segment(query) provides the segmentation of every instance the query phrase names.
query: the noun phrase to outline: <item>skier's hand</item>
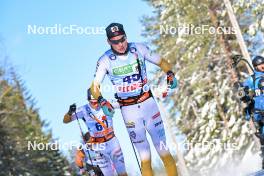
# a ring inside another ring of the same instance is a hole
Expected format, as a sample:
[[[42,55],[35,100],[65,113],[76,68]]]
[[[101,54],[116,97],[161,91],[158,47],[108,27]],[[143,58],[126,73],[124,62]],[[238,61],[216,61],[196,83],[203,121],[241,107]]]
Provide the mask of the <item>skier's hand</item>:
[[[175,75],[172,71],[168,71],[167,74],[167,84],[170,89],[175,89],[177,87],[178,83],[177,79],[176,79]]]
[[[69,115],[73,114],[76,110],[76,104],[75,103],[71,105],[70,105],[68,113]]]
[[[105,99],[101,96],[99,97],[98,98],[98,102],[100,105],[105,115],[108,116],[113,117],[114,113],[115,112],[113,107],[110,102]]]

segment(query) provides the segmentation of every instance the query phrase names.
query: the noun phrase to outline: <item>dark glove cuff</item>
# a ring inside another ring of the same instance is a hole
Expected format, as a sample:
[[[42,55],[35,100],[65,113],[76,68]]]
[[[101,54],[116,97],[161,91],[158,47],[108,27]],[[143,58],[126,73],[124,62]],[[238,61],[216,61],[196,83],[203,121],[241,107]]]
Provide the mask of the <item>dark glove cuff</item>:
[[[167,73],[167,75],[175,75],[174,72],[173,73],[170,69]]]
[[[66,113],[70,116],[74,113],[69,110],[69,111]]]
[[[100,103],[105,99],[101,96],[98,97],[98,102]]]

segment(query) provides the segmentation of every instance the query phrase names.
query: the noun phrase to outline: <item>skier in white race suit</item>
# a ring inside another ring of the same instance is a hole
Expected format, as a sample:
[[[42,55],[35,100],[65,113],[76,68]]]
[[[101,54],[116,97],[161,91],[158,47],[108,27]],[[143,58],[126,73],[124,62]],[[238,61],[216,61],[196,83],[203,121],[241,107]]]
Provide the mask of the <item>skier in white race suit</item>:
[[[126,34],[122,24],[116,23],[112,23],[106,28],[107,40],[111,48],[102,55],[98,60],[94,80],[91,86],[92,95],[97,99],[105,114],[112,116],[114,113],[114,109],[109,101],[108,101],[101,95],[100,86],[104,79],[105,75],[109,77],[116,90],[115,96],[120,106],[122,115],[124,119],[129,135],[139,154],[141,163],[142,175],[145,176],[152,176],[153,172],[151,164],[151,153],[149,143],[146,137],[146,130],[150,135],[153,143],[166,169],[167,175],[172,176],[178,175],[177,170],[176,163],[170,152],[167,148],[160,147],[161,142],[166,145],[166,137],[163,122],[157,104],[154,99],[148,85],[147,75],[145,61],[147,61],[160,67],[167,75],[167,83],[169,88],[172,89],[176,88],[178,83],[176,78],[169,63],[158,55],[154,53],[145,45],[141,43],[128,43]]]
[[[69,110],[64,116],[63,123],[69,123],[75,120],[83,120],[87,127],[89,132],[90,136],[88,141],[86,141],[93,150],[93,151],[102,153],[107,160],[107,161],[111,166],[113,163],[113,166],[118,175],[119,176],[127,176],[127,174],[123,154],[119,142],[114,132],[113,125],[113,121],[112,116],[109,116],[103,112],[102,108],[99,106],[98,101],[91,94],[90,88],[87,92],[87,97],[88,103],[83,106],[77,108],[75,104],[70,105]],[[113,176],[115,172],[108,172],[108,167],[103,167],[99,164],[104,175],[109,176]]]

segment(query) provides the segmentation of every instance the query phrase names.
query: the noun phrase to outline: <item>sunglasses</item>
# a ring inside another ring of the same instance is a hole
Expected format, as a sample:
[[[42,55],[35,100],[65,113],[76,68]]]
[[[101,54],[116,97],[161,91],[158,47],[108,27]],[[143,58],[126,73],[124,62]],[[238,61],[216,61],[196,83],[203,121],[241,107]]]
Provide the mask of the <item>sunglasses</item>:
[[[90,100],[90,103],[94,105],[98,104],[98,101],[96,100]]]
[[[124,36],[118,40],[109,40],[111,44],[118,45],[116,44],[122,43],[126,40],[126,36]]]

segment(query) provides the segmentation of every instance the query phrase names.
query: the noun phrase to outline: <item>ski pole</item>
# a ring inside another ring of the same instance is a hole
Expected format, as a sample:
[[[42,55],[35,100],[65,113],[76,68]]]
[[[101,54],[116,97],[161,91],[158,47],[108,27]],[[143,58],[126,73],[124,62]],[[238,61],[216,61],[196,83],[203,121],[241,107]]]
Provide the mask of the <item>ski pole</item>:
[[[135,149],[135,148],[131,139],[129,135],[129,137],[130,141],[133,149],[133,151],[135,155],[137,162],[139,168],[142,175],[142,170],[140,165],[139,162]]]
[[[85,140],[83,131],[80,124],[78,116],[76,112],[77,111],[74,112],[77,119],[78,124],[81,134],[83,140],[86,146],[86,141]],[[93,163],[92,158],[91,158],[89,150],[87,150],[89,159],[90,161],[92,166],[94,166]],[[96,171],[94,170],[93,170],[94,172]]]

